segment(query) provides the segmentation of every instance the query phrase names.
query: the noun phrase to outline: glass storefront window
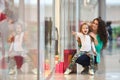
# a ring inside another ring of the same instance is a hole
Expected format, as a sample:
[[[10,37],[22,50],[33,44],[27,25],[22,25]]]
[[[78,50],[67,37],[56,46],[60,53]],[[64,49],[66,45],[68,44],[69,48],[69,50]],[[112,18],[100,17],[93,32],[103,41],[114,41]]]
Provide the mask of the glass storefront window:
[[[77,28],[79,25],[78,20],[79,22],[79,15],[81,15],[77,13],[79,13],[79,5],[78,7],[79,1],[77,0],[61,0],[61,1],[60,7],[61,6],[60,10],[61,8],[60,12],[61,10],[60,15],[60,27],[61,25],[60,30],[60,45],[61,59],[63,62],[64,51],[65,49],[70,50],[76,49],[77,48],[75,43],[73,42],[75,42],[75,38],[72,36],[71,32],[74,31],[78,31],[78,28]]]
[[[12,80],[18,78],[22,80],[30,79],[35,80],[39,79],[42,80],[46,79],[50,73],[54,70],[56,66],[55,58],[56,54],[59,57],[58,62],[63,62],[64,60],[64,50],[71,50],[76,49],[78,48],[76,44],[77,43],[75,39],[71,33],[73,31],[78,31],[80,22],[83,21],[88,21],[92,19],[97,16],[98,16],[97,9],[98,11],[98,0],[1,0],[0,5],[0,14],[2,13],[2,19],[0,15],[0,51],[0,76],[4,76],[0,80]],[[10,54],[10,53],[12,53],[12,58]],[[28,76],[31,75],[33,76]]]
[[[0,43],[1,47],[0,52],[0,75],[0,80],[12,80],[16,79],[25,80],[27,79],[32,80],[37,80],[38,64],[38,11],[37,0],[1,0],[4,3],[0,3],[0,5],[3,4],[5,8],[4,9],[0,14],[2,13],[3,16],[0,16],[0,18],[1,20],[1,17],[5,17],[5,19],[0,21],[0,34],[1,32],[0,39]],[[31,75],[33,76],[28,76]],[[1,5],[0,7],[1,9]],[[35,76],[37,77],[34,77]]]
[[[53,63],[55,63],[54,59],[55,51],[55,27],[54,23],[55,25],[54,16],[55,16],[54,13],[55,15],[54,8],[54,0],[40,0],[39,3],[39,9],[40,7],[39,11],[40,15],[39,13],[39,35],[40,33],[39,38],[39,42],[40,40],[39,47],[39,54],[40,52],[39,58],[39,62],[40,70],[39,70],[41,74],[39,77],[41,78],[39,79],[43,79],[43,77],[44,75],[46,79],[47,78],[49,74],[53,71],[55,64]]]
[[[98,17],[98,0],[80,0],[80,20],[83,21],[90,21],[96,17]]]

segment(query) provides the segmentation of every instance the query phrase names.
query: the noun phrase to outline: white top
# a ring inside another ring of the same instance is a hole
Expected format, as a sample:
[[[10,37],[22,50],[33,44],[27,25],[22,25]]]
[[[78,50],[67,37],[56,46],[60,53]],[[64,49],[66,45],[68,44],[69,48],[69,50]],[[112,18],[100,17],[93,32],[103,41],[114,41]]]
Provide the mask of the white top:
[[[19,33],[21,34],[15,36],[15,39],[13,43],[12,41],[9,51],[15,50],[13,51],[24,51],[23,47],[22,46],[24,34],[24,32]]]
[[[88,52],[94,50],[92,51],[96,52],[94,43],[91,41],[91,37],[89,35],[85,35],[79,32],[78,31],[76,36],[80,38],[81,44],[82,45],[80,49],[80,51],[87,51]]]

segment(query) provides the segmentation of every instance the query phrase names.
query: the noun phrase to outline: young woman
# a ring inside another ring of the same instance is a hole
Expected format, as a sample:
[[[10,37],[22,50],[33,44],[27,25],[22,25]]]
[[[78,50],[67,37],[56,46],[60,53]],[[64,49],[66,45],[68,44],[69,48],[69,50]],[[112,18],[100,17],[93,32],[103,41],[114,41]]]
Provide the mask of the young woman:
[[[101,60],[100,55],[101,57],[101,51],[106,47],[108,38],[107,36],[106,25],[104,21],[100,18],[96,18],[92,21],[91,26],[91,32],[88,34],[93,38],[95,45],[95,47],[97,54],[95,57],[95,72],[97,68],[97,64],[100,63],[100,58]],[[77,61],[76,62],[80,64],[84,67],[83,72],[82,70],[81,74],[88,74],[89,69],[88,65],[89,67],[90,63],[89,59],[90,61],[89,57],[88,57],[85,55],[81,56],[77,59]],[[88,63],[86,64],[82,63],[84,62]]]
[[[73,35],[75,35],[80,39],[81,45],[80,51],[77,53],[76,53],[72,59],[71,63],[70,64],[66,70],[64,74],[69,74],[72,70],[73,67],[76,62],[76,61],[78,58],[80,56],[84,54],[88,55],[90,58],[90,71],[89,72],[92,76],[94,73],[94,69],[93,71],[94,67],[93,69],[94,65],[94,56],[95,54],[96,56],[96,52],[95,48],[94,43],[89,35],[89,27],[87,23],[83,23],[80,28],[80,32],[72,32]],[[93,51],[93,53],[90,52]],[[93,54],[94,52],[94,55]]]

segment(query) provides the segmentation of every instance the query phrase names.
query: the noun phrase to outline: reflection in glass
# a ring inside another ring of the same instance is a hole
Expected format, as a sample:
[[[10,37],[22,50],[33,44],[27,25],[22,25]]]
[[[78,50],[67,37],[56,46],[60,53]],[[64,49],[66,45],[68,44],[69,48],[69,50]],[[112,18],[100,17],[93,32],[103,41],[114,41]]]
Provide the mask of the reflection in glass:
[[[54,19],[54,7],[52,7],[56,4],[54,4],[54,0],[46,0],[45,3],[45,10],[44,21],[45,19],[44,23],[45,27],[44,25],[45,29],[45,34],[44,32],[45,36],[45,63],[44,61],[45,67],[45,72],[46,78],[48,76],[53,69],[54,67],[54,63],[56,62],[54,62],[55,48],[55,41],[54,36],[55,38],[54,30],[55,32]]]
[[[37,18],[38,20],[37,9],[38,11],[37,4],[37,0],[9,0],[2,0],[0,1],[5,1],[5,10],[3,10],[6,15],[5,16],[7,17],[3,23],[1,25],[1,20],[0,23],[0,33],[2,33],[0,36],[0,44],[3,49],[0,49],[0,63],[2,63],[4,64],[0,64],[0,76],[4,76],[2,77],[0,77],[0,80],[14,80],[15,78],[17,79],[24,80],[29,79],[34,77],[35,74],[37,80],[37,76],[38,58],[38,36],[36,36],[38,32],[38,25]],[[33,76],[27,77],[27,76],[31,74],[33,75]],[[1,62],[1,58],[3,58],[2,62]],[[4,27],[3,29],[1,28]],[[1,6],[1,2],[0,4]],[[3,37],[5,38],[2,38]],[[5,42],[2,42],[3,41]]]

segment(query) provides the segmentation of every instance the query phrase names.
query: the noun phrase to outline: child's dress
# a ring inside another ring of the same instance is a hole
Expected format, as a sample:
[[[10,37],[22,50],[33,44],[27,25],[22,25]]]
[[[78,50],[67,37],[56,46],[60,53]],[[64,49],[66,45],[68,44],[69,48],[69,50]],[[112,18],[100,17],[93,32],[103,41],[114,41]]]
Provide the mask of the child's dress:
[[[10,51],[9,55],[11,56],[9,57],[12,57],[16,63],[17,69],[20,69],[23,63],[23,58],[25,54],[25,50],[23,48],[23,42],[24,32],[20,32],[22,33],[15,35],[14,41],[11,43],[9,51]],[[11,62],[9,66],[10,67],[14,67],[12,66],[11,66]]]

